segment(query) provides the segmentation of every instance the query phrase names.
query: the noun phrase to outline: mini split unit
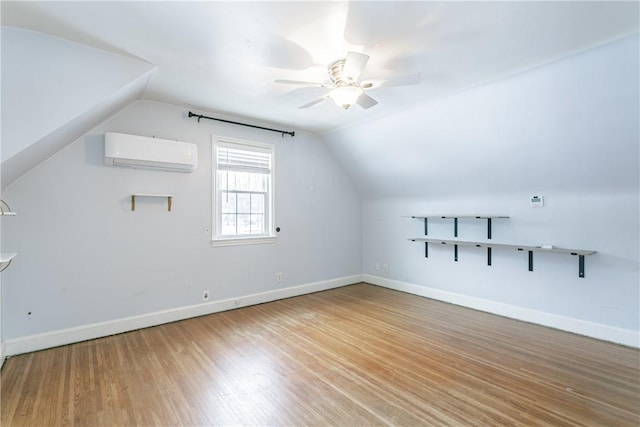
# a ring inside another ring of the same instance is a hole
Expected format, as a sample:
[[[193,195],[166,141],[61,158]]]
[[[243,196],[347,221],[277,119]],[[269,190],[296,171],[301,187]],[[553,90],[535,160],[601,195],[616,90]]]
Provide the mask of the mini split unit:
[[[105,164],[109,165],[183,172],[192,172],[197,166],[197,144],[162,139],[108,132],[105,136]]]

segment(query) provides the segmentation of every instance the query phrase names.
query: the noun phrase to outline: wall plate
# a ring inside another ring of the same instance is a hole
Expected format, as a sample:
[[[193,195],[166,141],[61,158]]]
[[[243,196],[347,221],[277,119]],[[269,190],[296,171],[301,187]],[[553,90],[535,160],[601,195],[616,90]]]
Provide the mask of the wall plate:
[[[533,207],[543,207],[544,205],[544,201],[543,196],[531,196],[530,199],[530,206]]]

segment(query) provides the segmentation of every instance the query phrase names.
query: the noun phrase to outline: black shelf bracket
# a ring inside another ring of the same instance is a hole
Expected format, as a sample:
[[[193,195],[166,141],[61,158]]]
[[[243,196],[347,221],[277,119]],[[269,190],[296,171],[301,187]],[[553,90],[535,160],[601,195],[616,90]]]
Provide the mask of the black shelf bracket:
[[[533,271],[533,251],[529,250],[528,253],[528,271]],[[518,251],[525,251],[521,248],[517,248]]]
[[[579,267],[579,278],[584,278],[585,276],[585,262],[584,255],[578,255],[579,261],[578,263]],[[571,255],[577,255],[576,253],[572,253]]]

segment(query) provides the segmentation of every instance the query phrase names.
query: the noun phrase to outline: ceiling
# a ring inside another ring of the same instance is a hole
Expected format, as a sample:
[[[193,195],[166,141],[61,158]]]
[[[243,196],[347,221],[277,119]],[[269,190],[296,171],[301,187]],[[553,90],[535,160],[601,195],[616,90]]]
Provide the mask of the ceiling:
[[[374,2],[150,2],[20,2],[2,1],[2,25],[26,28],[115,53],[140,59],[157,67],[141,98],[182,104],[206,111],[218,112],[325,133],[359,122],[370,120],[510,75],[637,32],[637,16],[629,13],[629,2]],[[420,73],[422,81],[416,86],[370,88],[367,93],[380,103],[367,110],[355,106],[345,111],[326,101],[307,109],[297,108],[322,95],[326,89],[318,87],[298,87],[274,83],[274,79],[283,79],[328,82],[327,65],[350,51],[362,52],[371,56],[362,78],[375,80],[397,75]]]

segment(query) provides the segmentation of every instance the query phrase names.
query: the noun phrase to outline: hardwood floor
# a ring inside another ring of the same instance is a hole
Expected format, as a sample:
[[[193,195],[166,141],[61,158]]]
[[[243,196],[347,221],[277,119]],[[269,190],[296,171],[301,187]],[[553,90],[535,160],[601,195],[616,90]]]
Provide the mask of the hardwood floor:
[[[366,425],[439,426],[543,425],[564,426],[640,426],[640,351],[442,303],[370,285],[361,284],[198,318],[10,358],[1,372],[1,426],[108,425],[313,425],[362,426]]]

